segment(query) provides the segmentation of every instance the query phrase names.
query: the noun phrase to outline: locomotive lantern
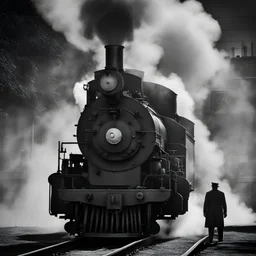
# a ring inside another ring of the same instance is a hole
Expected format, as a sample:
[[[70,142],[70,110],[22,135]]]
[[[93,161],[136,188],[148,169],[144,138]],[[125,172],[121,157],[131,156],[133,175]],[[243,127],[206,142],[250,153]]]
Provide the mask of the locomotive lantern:
[[[137,237],[159,232],[159,227],[156,220],[161,219],[175,218],[188,210],[188,202],[191,185],[189,181],[193,176],[194,168],[194,124],[189,120],[176,114],[176,94],[169,89],[160,85],[142,81],[142,73],[136,70],[123,70],[123,46],[115,45],[106,45],[106,69],[95,72],[95,79],[87,85],[87,103],[77,124],[77,143],[82,154],[70,154],[66,159],[64,145],[69,143],[59,143],[59,166],[58,171],[49,177],[50,189],[50,214],[71,220],[64,226],[68,233],[92,237]],[[158,102],[163,100],[163,94],[167,105],[163,106]]]

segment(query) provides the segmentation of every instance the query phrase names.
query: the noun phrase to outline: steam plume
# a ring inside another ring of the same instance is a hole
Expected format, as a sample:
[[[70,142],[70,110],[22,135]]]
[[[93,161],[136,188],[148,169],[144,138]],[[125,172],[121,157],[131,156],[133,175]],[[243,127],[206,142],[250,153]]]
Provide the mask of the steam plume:
[[[76,106],[70,106],[67,102],[63,101],[58,108],[47,113],[40,120],[35,129],[46,129],[44,144],[35,144],[32,156],[26,166],[26,170],[27,177],[25,180],[27,186],[17,193],[15,193],[16,200],[10,200],[15,203],[10,204],[10,207],[5,207],[0,209],[1,218],[0,223],[1,226],[11,226],[15,225],[30,226],[49,226],[57,228],[63,228],[64,222],[57,219],[50,218],[48,210],[49,208],[49,204],[47,192],[49,191],[47,177],[57,170],[57,141],[74,141],[73,135],[74,133],[74,126],[70,126],[71,123],[76,123],[79,117],[79,112]],[[76,153],[77,148],[72,148],[69,152]],[[63,110],[65,114],[65,118],[60,114]],[[14,137],[13,142],[18,141]],[[22,136],[22,134],[18,134],[18,136]],[[11,195],[9,191],[8,195]]]
[[[104,44],[121,44],[125,41],[132,41],[134,29],[140,25],[141,21],[140,17],[142,17],[144,9],[145,9],[146,1],[127,1],[103,0],[96,1],[90,0],[86,0],[82,6],[81,19],[85,27],[84,32],[85,38],[92,38],[95,34],[101,39]]]

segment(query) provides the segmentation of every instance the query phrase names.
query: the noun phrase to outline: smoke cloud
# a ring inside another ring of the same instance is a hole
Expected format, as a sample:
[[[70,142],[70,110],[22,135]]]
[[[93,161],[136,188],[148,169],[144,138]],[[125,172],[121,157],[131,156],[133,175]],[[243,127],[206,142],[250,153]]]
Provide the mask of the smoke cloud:
[[[96,1],[88,0],[83,3],[81,14],[81,20],[84,25],[84,36],[87,38],[93,38],[96,34],[104,44],[121,44],[125,41],[133,41],[133,33],[135,28],[140,26],[141,22],[142,22],[141,18],[146,5],[146,1],[127,1],[103,0]]]
[[[233,150],[242,144],[246,154],[250,152],[249,141],[237,139],[241,130],[246,131],[246,139],[251,135],[251,118],[243,125],[242,121],[253,114],[254,110],[248,101],[248,88],[244,82],[238,83],[233,91],[234,73],[232,67],[225,57],[225,53],[217,50],[214,45],[221,35],[221,29],[218,23],[208,14],[204,10],[200,3],[192,0],[181,3],[177,0],[149,1],[91,1],[87,0],[71,1],[65,0],[46,1],[34,0],[37,9],[55,30],[63,33],[68,41],[79,49],[87,52],[91,51],[96,52],[94,59],[97,63],[97,67],[104,67],[103,47],[100,41],[104,43],[118,44],[123,42],[126,48],[125,55],[125,67],[139,69],[145,71],[145,79],[150,81],[159,83],[170,88],[178,94],[178,114],[183,115],[195,122],[195,128],[197,172],[196,191],[191,194],[190,209],[187,214],[179,218],[171,227],[174,235],[189,235],[187,225],[192,223],[200,229],[191,228],[197,234],[204,233],[202,208],[204,195],[212,181],[220,182],[220,188],[225,192],[228,205],[228,216],[225,224],[245,224],[244,219],[250,223],[254,222],[256,217],[234,192],[229,183],[235,176],[232,168],[236,165],[239,158],[239,152]],[[231,123],[224,119],[215,121],[219,124],[220,134],[215,136],[214,141],[210,139],[210,132],[202,120],[203,105],[211,89],[227,90],[231,96],[229,115]],[[53,147],[52,140],[56,134],[55,127],[49,130],[44,149]],[[68,116],[73,114],[69,111],[63,116],[63,108],[59,113],[63,121],[67,119],[67,125],[71,121]],[[58,124],[49,122],[48,128]],[[45,158],[52,162],[51,157],[46,154]],[[80,88],[82,83],[78,83],[75,91]],[[62,129],[63,135],[69,135]],[[92,76],[89,71],[87,78]],[[55,114],[50,119],[57,118]],[[252,171],[248,166],[248,173]],[[112,27],[111,32],[107,25]],[[241,218],[242,214],[247,218]]]
[[[88,39],[84,37],[84,26],[80,19],[81,8],[86,0],[68,1],[70,0],[57,0],[53,1],[49,0],[44,1],[42,0],[32,0],[36,7],[39,13],[41,13],[45,19],[52,27],[55,31],[62,32],[65,36],[68,42],[74,45],[79,49],[86,51],[99,48],[100,41],[95,37]]]
[[[91,0],[80,0],[76,1],[62,0],[57,0],[53,1],[49,0],[33,0],[38,10],[56,31],[63,32],[67,40],[79,48],[86,51],[98,49],[101,44],[99,40],[100,40],[105,44],[121,44],[125,41],[129,41],[133,40],[133,33],[135,28],[140,26],[145,8],[146,4],[145,0],[134,1],[134,0],[119,1],[113,0],[101,0],[97,1]]]
[[[58,158],[57,153],[57,141],[75,141],[73,135],[75,132],[75,127],[70,125],[76,123],[79,117],[79,110],[77,106],[72,106],[65,101],[59,103],[59,107],[54,110],[50,111],[43,116],[33,129],[38,130],[45,130],[44,134],[43,143],[35,143],[32,154],[24,167],[25,171],[21,170],[22,166],[13,162],[17,172],[26,174],[25,185],[21,191],[8,191],[5,200],[5,204],[6,206],[9,200],[9,207],[0,207],[0,213],[1,217],[0,222],[0,226],[13,226],[17,225],[28,226],[48,226],[52,228],[63,229],[64,224],[65,222],[49,216],[49,199],[48,190],[49,192],[48,176],[52,173],[57,171],[57,162]],[[69,147],[69,153],[78,153],[78,148],[76,147]],[[23,137],[23,133],[18,133],[11,141],[16,143],[18,138],[19,137]],[[11,158],[12,158],[14,150],[9,148],[7,152],[12,152]],[[8,169],[7,171],[8,176],[13,175]],[[59,114],[61,113],[65,113],[65,118]],[[21,187],[21,180],[19,177],[19,183]],[[5,162],[9,163],[8,158]],[[8,145],[12,145],[10,141]],[[17,197],[15,199],[10,196]],[[12,186],[14,185],[12,179]],[[11,185],[7,183],[6,186]]]
[[[16,119],[9,117],[9,123],[8,132],[6,132],[4,121],[1,128],[2,130],[3,136],[1,144],[6,146],[1,148],[1,157],[6,161],[0,161],[0,165],[3,171],[0,172],[1,177],[0,186],[0,202],[10,207],[16,199],[17,195],[25,184],[27,183],[28,176],[27,167],[29,152],[25,149],[27,149],[25,142],[29,139],[30,135],[30,131],[27,126],[28,120],[27,116],[25,112],[20,110],[18,111],[19,115]],[[15,154],[15,158],[13,157]],[[9,178],[12,177],[12,179]]]

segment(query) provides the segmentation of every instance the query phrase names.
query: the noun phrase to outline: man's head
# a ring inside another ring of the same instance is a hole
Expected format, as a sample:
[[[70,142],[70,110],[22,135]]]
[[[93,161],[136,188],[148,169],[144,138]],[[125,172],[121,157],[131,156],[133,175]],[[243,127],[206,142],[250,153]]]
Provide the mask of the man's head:
[[[217,189],[219,185],[218,183],[212,182],[212,188],[213,190],[217,190]]]

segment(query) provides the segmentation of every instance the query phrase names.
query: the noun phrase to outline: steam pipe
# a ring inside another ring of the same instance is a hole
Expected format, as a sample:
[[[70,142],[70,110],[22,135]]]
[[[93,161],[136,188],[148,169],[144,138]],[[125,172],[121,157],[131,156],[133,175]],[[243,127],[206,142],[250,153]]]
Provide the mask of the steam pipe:
[[[115,69],[121,71],[123,71],[123,52],[124,46],[120,45],[107,45],[105,46],[106,50],[106,65],[105,69]]]

